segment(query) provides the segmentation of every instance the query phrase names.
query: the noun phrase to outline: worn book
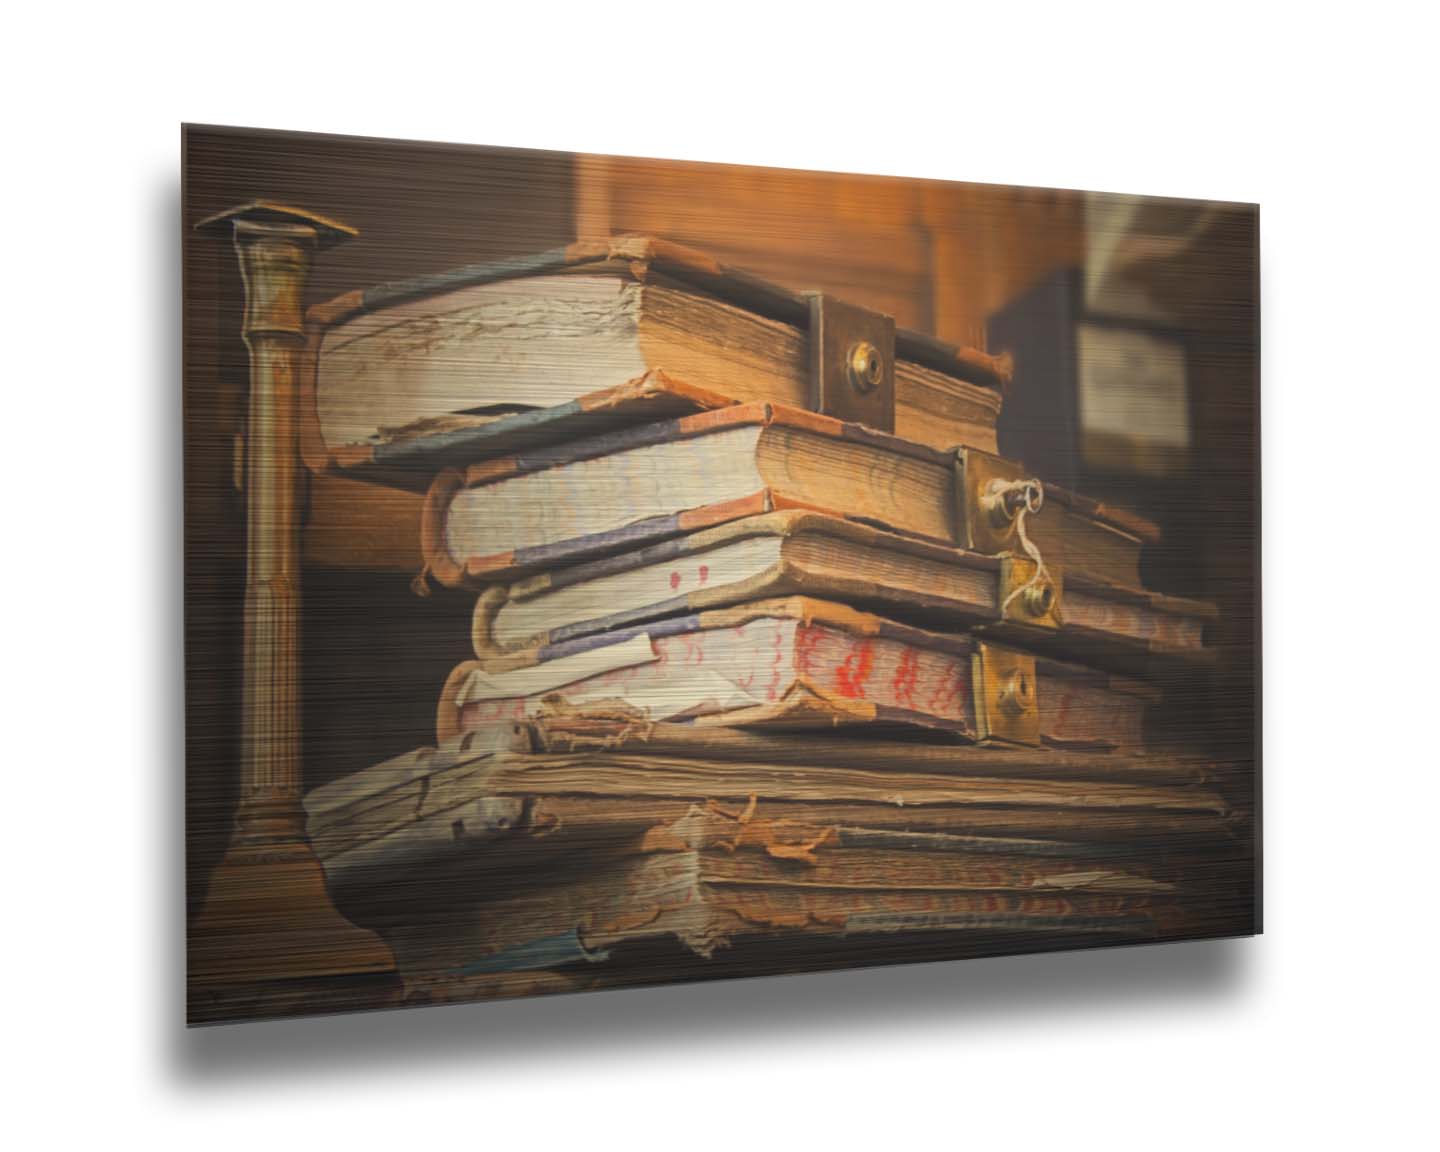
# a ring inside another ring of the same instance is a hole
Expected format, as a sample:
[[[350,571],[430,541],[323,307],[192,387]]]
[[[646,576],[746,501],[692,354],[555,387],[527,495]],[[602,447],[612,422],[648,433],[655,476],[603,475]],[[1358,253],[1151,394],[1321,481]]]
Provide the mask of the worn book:
[[[461,442],[488,424],[531,409],[563,408],[584,397],[661,372],[681,385],[741,400],[769,400],[800,406],[812,405],[811,298],[739,271],[682,246],[643,237],[619,237],[522,258],[466,267],[346,294],[309,310],[309,341],[301,381],[302,434],[307,460],[314,468],[370,463],[390,445],[441,435]],[[894,432],[942,450],[964,444],[995,452],[995,426],[1010,373],[1009,360],[902,330],[893,335]]]
[[[1139,862],[1096,859],[1085,844],[932,836],[925,838],[774,817],[762,806],[704,804],[631,840],[625,854],[578,853],[567,865],[519,883],[497,883],[479,858],[440,871],[430,883],[455,897],[433,914],[414,908],[403,920],[379,918],[407,985],[441,989],[501,974],[603,964],[628,945],[672,945],[705,962],[755,941],[787,941],[791,948],[817,938],[853,945],[878,936],[899,943],[920,933],[949,935],[956,943],[984,934],[1150,937],[1176,917],[1174,884],[1152,878]]]
[[[308,829],[333,890],[351,914],[385,932],[408,982],[425,973],[439,981],[603,961],[611,947],[668,937],[701,958],[753,937],[795,932],[850,939],[875,934],[1027,932],[1148,934],[1175,927],[1183,894],[1212,881],[1230,835],[1227,808],[1186,759],[872,742],[828,741],[585,716],[558,716],[509,729],[498,728],[387,762],[307,794]]]
[[[1004,933],[1074,940],[1093,933],[1138,937],[1184,933],[1245,853],[1233,813],[1208,783],[1208,766],[1194,757],[845,739],[643,722],[632,716],[568,712],[466,734],[313,789],[305,798],[309,833],[331,889],[351,917],[380,931],[393,949],[409,991],[438,997],[503,994],[510,974],[598,969],[627,945],[668,944],[709,965],[723,949],[776,940],[849,942],[888,938],[907,948],[938,935],[962,947]]]
[[[445,586],[475,585],[635,548],[690,531],[784,508],[809,508],[880,526],[930,542],[967,545],[977,518],[1009,525],[982,552],[1025,551],[1021,534],[1050,565],[1123,585],[1138,586],[1142,536],[1129,519],[1057,489],[1027,507],[1008,498],[1028,486],[999,487],[986,507],[964,495],[971,459],[799,409],[762,402],[729,407],[492,459],[438,474],[427,495],[421,521],[422,546],[431,575]]]
[[[1151,938],[1181,922],[1177,884],[1154,876],[1148,860],[1130,853],[1114,860],[1101,844],[896,832],[810,821],[805,810],[778,815],[761,802],[727,806],[707,801],[602,847],[578,847],[554,864],[518,872],[490,846],[453,840],[424,865],[425,884],[408,860],[377,857],[361,893],[352,875],[333,857],[324,867],[352,916],[381,932],[391,947],[409,998],[445,999],[504,994],[518,974],[567,973],[621,982],[656,973],[656,958],[685,963],[693,974],[710,974],[732,948],[747,965],[777,948],[792,961],[798,948],[842,947],[852,960],[868,943],[906,951],[936,945],[940,954],[964,954],[998,936],[1087,945],[1100,938]],[[533,834],[516,830],[510,843]]]
[[[594,706],[624,709],[642,721],[688,720],[696,724],[827,729],[844,725],[908,725],[938,730],[960,739],[1102,749],[1137,748],[1143,744],[1145,707],[1156,695],[1144,683],[1034,657],[967,636],[929,632],[832,602],[798,597],[762,600],[680,616],[457,666],[441,692],[437,738],[523,721],[559,707],[576,712]]]
[[[1195,659],[1205,656],[1205,630],[1216,614],[1212,605],[1087,579],[1083,574],[1067,572],[1055,606],[1037,617],[1024,595],[1011,595],[1036,573],[1028,562],[998,559],[884,531],[839,516],[793,509],[739,519],[601,559],[554,569],[485,590],[476,603],[471,634],[477,658],[495,668],[523,649],[548,655],[564,644],[669,617],[697,613],[755,600],[804,594],[856,606],[923,627],[969,630],[1081,660],[1126,656]]]
[[[1090,854],[1113,859],[1142,846],[1186,853],[1233,841],[1234,815],[1211,785],[1212,766],[1196,757],[1169,751],[1116,752],[843,738],[775,730],[744,730],[647,721],[614,713],[545,714],[525,723],[473,731],[364,769],[310,791],[305,798],[309,834],[333,883],[358,881],[373,870],[431,861],[461,845],[505,844],[504,856],[523,871],[559,862],[581,847],[619,850],[654,826],[680,819],[694,803],[748,804],[754,799],[771,818],[905,833],[1066,840],[1102,845]]]

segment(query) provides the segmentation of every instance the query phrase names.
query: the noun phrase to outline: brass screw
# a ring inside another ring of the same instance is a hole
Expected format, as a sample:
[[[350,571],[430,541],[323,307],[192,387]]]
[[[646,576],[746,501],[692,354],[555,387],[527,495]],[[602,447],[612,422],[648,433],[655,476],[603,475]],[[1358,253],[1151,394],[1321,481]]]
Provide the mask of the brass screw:
[[[851,347],[848,359],[848,373],[851,384],[860,392],[867,393],[875,389],[880,383],[883,377],[883,359],[878,349],[872,344],[866,341],[859,341]]]
[[[999,693],[998,702],[1002,710],[1016,716],[1022,715],[1029,711],[1034,705],[1033,687],[1028,676],[1023,672],[1016,672],[1008,680]]]
[[[1043,617],[1050,611],[1054,601],[1054,587],[1048,580],[1029,587],[1023,597],[1027,609],[1030,614],[1037,617]]]
[[[993,528],[1000,530],[1007,529],[1017,518],[1022,511],[1037,512],[1039,507],[1038,499],[1035,494],[1038,490],[1037,482],[1028,480],[1022,488],[1002,479],[992,479],[980,497],[980,509],[986,513]]]

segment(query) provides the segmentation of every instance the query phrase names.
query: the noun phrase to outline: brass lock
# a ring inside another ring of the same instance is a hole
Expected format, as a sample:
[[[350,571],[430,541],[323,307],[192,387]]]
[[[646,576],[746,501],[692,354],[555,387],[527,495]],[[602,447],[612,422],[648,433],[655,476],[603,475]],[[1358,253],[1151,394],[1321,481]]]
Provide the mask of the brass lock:
[[[1021,597],[1027,612],[1033,617],[1044,617],[1049,614],[1054,604],[1054,586],[1048,579],[1044,579],[1026,588]]]
[[[977,738],[983,742],[990,741],[1034,745],[1040,741],[1040,720],[1034,656],[985,643],[976,646],[973,662]]]
[[[884,360],[879,350],[872,343],[862,340],[852,345],[849,351],[847,371],[848,377],[853,387],[862,393],[869,393],[879,386],[884,377]]]
[[[1039,580],[1035,580],[1036,566],[1034,562],[1023,557],[1013,556],[1002,558],[999,586],[997,592],[1004,620],[1035,627],[1057,630],[1061,625],[1063,586],[1063,574],[1048,565]]]
[[[844,303],[821,293],[810,294],[810,375],[809,408],[847,423],[863,424],[877,431],[894,433],[894,388],[895,327],[893,318]]]
[[[1035,707],[1035,693],[1030,675],[1023,669],[1012,673],[1001,685],[997,698],[998,708],[1012,716],[1023,716]]]
[[[1016,523],[1024,514],[1027,528],[1033,535],[1036,518],[1044,516],[1047,528],[1059,526],[1049,522],[1062,520],[1065,513],[1042,512],[1048,502],[1041,481],[1025,471],[1019,464],[970,448],[957,449],[955,470],[957,522],[954,535],[956,542],[967,550],[990,555],[1015,550],[1017,542]],[[1065,561],[1058,531],[1050,531],[1044,546],[1047,569],[1063,568]]]
[[[994,529],[1004,531],[1015,521],[1022,511],[1037,514],[1043,505],[1043,489],[1038,481],[1032,480],[1019,484],[1001,479],[992,479],[980,499],[980,507]]]

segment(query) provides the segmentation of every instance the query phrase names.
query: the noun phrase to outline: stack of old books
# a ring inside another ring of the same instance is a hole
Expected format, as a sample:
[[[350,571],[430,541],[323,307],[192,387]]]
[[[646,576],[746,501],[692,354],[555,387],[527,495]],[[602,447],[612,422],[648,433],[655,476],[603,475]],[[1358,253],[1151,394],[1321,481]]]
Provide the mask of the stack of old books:
[[[310,833],[341,907],[389,939],[413,996],[453,998],[503,992],[1195,933],[1217,906],[1234,822],[1202,761],[1162,735],[1157,684],[1205,665],[1208,606],[1143,590],[1139,554],[1153,530],[1137,519],[1061,490],[996,452],[995,427],[1009,373],[1005,361],[917,336],[839,300],[794,294],[670,244],[629,238],[357,292],[316,310],[304,410],[311,467],[426,490],[420,525],[428,585],[474,598],[473,658],[456,667],[438,698],[435,744],[316,789],[307,798]]]

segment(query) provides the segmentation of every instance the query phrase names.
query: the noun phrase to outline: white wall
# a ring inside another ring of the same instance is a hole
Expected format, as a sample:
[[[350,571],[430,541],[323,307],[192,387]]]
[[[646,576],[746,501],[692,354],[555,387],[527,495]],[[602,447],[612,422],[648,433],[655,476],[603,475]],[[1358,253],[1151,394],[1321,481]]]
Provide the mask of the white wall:
[[[778,5],[715,4],[645,17],[625,3],[558,9],[339,5],[119,6],[89,14],[28,6],[7,15],[5,220],[7,617],[8,751],[5,823],[7,1128],[23,1147],[123,1138],[154,1147],[441,1146],[893,1147],[920,1136],[937,1146],[1160,1144],[1177,1148],[1287,1140],[1395,1143],[1433,1090],[1435,753],[1427,747],[1433,702],[1435,403],[1434,39],[1383,2],[1337,16],[1217,2],[1162,16],[1154,5],[984,6],[992,16],[893,2],[793,15]],[[180,958],[179,125],[181,120],[1260,201],[1263,243],[1267,935],[1246,941],[979,962],[182,1033]],[[64,528],[79,499],[94,509],[82,534]]]

